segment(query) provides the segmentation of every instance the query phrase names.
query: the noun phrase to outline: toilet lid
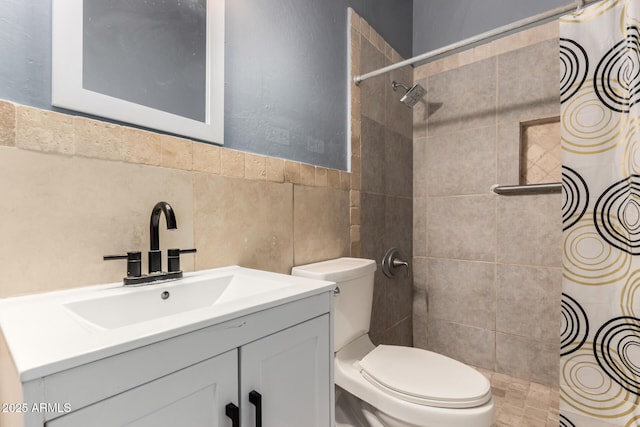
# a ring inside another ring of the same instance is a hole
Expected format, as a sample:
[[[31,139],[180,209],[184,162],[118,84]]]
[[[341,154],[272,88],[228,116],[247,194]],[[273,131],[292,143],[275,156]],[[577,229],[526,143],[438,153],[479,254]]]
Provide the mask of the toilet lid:
[[[422,349],[398,346],[380,345],[364,357],[359,363],[363,377],[380,389],[400,399],[414,403],[430,406],[446,408],[468,408],[481,405],[490,400],[491,396],[490,383],[484,376],[474,369],[462,363],[448,357]]]

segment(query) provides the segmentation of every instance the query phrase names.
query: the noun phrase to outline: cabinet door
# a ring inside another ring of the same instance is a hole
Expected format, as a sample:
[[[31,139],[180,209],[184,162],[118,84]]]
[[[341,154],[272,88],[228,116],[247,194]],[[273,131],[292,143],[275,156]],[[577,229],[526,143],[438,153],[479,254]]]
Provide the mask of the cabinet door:
[[[225,414],[225,406],[229,403],[237,404],[238,377],[237,366],[237,350],[232,350],[130,390],[46,423],[47,427],[114,427],[118,426],[155,427],[195,426],[210,427],[232,427],[231,421]]]
[[[262,405],[262,427],[330,427],[331,366],[333,362],[329,339],[329,315],[324,315],[253,342],[240,348],[241,389],[241,421],[243,427],[256,427],[257,406],[249,401],[249,395],[252,391],[260,394]]]

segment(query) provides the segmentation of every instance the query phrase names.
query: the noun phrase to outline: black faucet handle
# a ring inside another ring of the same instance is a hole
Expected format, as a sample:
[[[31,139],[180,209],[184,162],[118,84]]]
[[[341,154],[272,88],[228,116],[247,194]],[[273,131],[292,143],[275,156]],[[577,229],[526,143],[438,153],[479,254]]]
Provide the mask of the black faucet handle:
[[[129,252],[125,255],[107,255],[103,256],[103,260],[107,261],[112,260],[127,259],[127,277],[141,277],[141,265],[142,261],[141,256],[141,252]]]
[[[198,250],[194,248],[190,249],[181,249],[173,248],[168,250],[168,272],[175,272],[180,271],[181,267],[180,266],[180,253],[194,253]]]

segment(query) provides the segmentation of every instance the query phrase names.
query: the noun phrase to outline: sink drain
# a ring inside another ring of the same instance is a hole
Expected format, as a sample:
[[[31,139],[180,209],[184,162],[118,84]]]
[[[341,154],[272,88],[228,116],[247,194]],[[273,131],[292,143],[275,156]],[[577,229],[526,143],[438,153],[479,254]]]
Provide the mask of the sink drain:
[[[167,291],[165,291],[161,293],[161,298],[164,300],[168,299],[170,297],[170,293]]]

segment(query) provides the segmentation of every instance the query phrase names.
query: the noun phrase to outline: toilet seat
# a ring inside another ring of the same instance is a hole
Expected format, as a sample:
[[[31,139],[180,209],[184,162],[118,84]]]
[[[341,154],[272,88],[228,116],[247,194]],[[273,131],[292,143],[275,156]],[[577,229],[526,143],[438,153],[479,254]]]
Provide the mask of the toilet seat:
[[[360,363],[369,354],[377,348],[365,334],[345,346],[335,354],[334,361],[335,384],[350,395],[375,408],[381,418],[389,417],[402,422],[409,426],[425,426],[470,427],[489,427],[493,425],[495,408],[493,400],[490,395],[487,402],[479,406],[464,408],[447,408],[439,406],[430,406],[416,403],[394,396],[388,387],[378,387],[364,377]],[[387,425],[406,425],[390,423],[385,421]],[[400,361],[396,359],[395,364]]]
[[[471,367],[448,357],[422,349],[398,346],[381,345],[376,347],[357,363],[361,375],[369,382],[382,391],[404,401],[422,405],[444,408],[471,408],[486,404],[491,398],[490,382],[481,374]]]

